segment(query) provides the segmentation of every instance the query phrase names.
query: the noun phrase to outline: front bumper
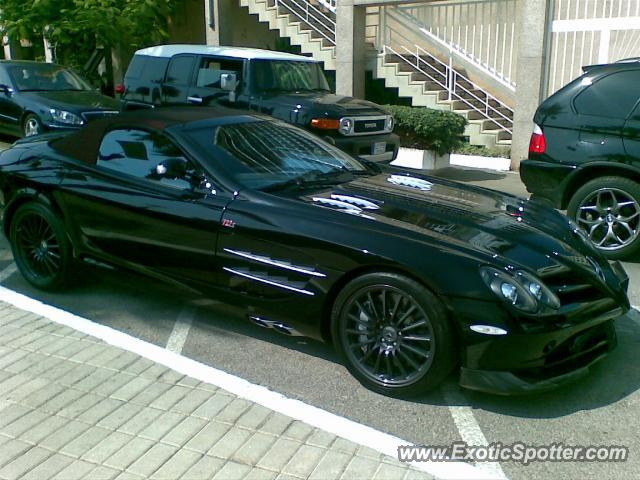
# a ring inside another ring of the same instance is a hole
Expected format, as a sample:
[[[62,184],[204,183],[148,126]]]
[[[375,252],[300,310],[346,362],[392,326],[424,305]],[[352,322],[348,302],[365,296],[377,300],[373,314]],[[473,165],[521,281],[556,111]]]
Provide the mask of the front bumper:
[[[398,135],[392,133],[387,134],[366,135],[358,136],[344,136],[340,135],[323,137],[323,139],[333,144],[342,150],[356,157],[360,157],[367,160],[378,162],[391,162],[397,157],[400,141]],[[384,144],[384,151],[376,150],[375,145]]]
[[[591,366],[603,358],[616,347],[617,343],[614,320],[609,317],[622,315],[623,309],[618,309],[591,322],[589,327],[576,331],[571,328],[571,335],[543,354],[541,358],[525,367],[521,365],[512,370],[487,370],[462,367],[459,382],[462,387],[474,390],[504,395],[524,394],[547,391],[576,380],[587,374]],[[522,355],[523,344],[517,341],[510,346],[517,348]],[[509,340],[505,337],[504,354],[509,355]],[[536,339],[532,338],[533,349],[536,344]]]

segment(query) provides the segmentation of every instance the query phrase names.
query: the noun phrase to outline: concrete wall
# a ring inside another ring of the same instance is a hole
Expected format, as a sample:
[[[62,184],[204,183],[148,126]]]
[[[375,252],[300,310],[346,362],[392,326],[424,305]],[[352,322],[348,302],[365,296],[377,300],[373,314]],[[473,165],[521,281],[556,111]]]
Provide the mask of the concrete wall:
[[[225,45],[242,46],[269,49],[276,49],[280,38],[277,32],[269,29],[266,23],[259,22],[257,17],[249,14],[246,8],[241,7],[238,0],[214,0],[210,2],[205,0],[206,12],[206,43],[212,45]],[[210,27],[210,5],[212,5],[215,17],[215,27]]]
[[[182,0],[177,8],[177,10],[168,20],[169,41],[173,43],[205,44],[205,3],[201,0]]]

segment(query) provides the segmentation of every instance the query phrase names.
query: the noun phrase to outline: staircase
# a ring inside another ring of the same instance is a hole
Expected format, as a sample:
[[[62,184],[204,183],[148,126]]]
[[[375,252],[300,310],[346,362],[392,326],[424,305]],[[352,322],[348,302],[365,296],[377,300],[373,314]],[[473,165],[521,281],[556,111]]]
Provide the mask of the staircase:
[[[325,69],[335,70],[335,14],[321,3],[304,0],[240,0],[240,5],[248,9],[249,13],[257,16],[260,22],[268,23],[270,29],[278,31],[281,37],[287,37],[292,44],[300,47],[302,52],[311,55],[316,59],[323,62]]]
[[[490,147],[511,145],[513,110],[505,103],[487,92],[458,70],[405,37],[401,33],[402,39],[401,46],[390,47],[382,39],[384,35],[377,34],[374,39],[367,39],[376,46],[371,49],[369,67],[373,72],[374,78],[382,79],[387,87],[397,88],[400,97],[410,98],[413,106],[423,106],[440,110],[454,111],[464,116],[469,123],[465,132],[471,144]],[[240,0],[241,5],[262,22],[268,23],[270,29],[279,31],[280,35],[286,37],[304,52],[323,62],[325,69],[335,70],[335,5],[328,0]],[[396,21],[393,34],[398,38],[399,27]],[[416,40],[412,31],[407,37]],[[386,9],[380,9],[379,15],[384,15]]]

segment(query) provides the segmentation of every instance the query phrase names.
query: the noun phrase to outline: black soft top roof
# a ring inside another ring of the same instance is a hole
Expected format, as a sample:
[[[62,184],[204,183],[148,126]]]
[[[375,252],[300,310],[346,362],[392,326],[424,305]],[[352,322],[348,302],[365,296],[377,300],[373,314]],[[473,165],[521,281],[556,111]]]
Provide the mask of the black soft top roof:
[[[96,163],[97,154],[102,138],[107,131],[119,128],[139,128],[149,130],[163,131],[171,127],[210,119],[214,125],[217,119],[238,116],[256,116],[255,112],[219,107],[165,107],[154,109],[145,109],[126,112],[91,122],[87,126],[60,139],[52,142],[51,147],[60,153],[90,164]]]

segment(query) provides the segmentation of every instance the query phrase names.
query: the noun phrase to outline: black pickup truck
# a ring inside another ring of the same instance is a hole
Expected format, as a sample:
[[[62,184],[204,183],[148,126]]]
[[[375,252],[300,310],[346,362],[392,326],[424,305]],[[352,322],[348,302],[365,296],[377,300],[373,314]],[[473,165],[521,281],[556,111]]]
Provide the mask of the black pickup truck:
[[[350,154],[371,160],[388,162],[396,158],[399,144],[399,137],[393,133],[394,119],[383,107],[371,102],[332,93],[319,63],[311,58],[286,53],[249,48],[190,45],[161,45],[136,51],[126,73],[124,84],[116,88],[122,95],[123,109],[128,110],[166,105],[182,105],[189,104],[208,105],[223,104],[257,111],[310,130]]]

